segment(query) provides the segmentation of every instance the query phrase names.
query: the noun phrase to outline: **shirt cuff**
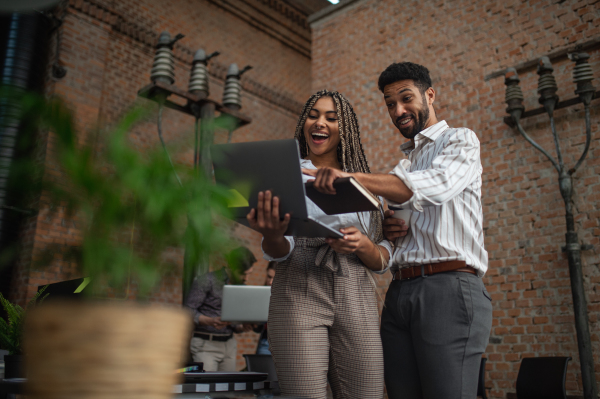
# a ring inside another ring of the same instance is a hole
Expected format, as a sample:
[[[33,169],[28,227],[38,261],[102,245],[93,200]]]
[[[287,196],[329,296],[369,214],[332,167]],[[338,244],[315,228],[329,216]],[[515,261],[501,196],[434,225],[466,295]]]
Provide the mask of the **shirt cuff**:
[[[284,236],[285,238],[289,243],[290,247],[289,251],[285,256],[278,258],[274,258],[267,254],[264,250],[262,246],[262,242],[264,241],[264,236],[261,240],[261,249],[263,253],[263,258],[268,261],[272,261],[281,262],[286,260],[290,255],[293,250],[295,245],[294,240],[292,236]]]
[[[388,271],[391,266],[392,262],[392,254],[393,256],[392,246],[390,242],[384,239],[378,244],[376,244],[384,248],[388,251],[389,255],[389,260],[387,265],[380,270],[372,270],[374,273],[379,274],[383,274]]]
[[[403,159],[398,164],[389,174],[395,175],[411,190],[413,194],[409,200],[403,203],[397,203],[391,200],[387,199],[388,203],[393,206],[399,206],[406,207],[412,210],[412,211],[423,212],[423,208],[420,203],[421,195],[418,189],[414,187],[409,172],[405,169],[411,165],[410,161]]]
[[[200,326],[199,320],[199,316],[203,314],[195,310],[195,312],[193,312],[193,321],[195,326]]]

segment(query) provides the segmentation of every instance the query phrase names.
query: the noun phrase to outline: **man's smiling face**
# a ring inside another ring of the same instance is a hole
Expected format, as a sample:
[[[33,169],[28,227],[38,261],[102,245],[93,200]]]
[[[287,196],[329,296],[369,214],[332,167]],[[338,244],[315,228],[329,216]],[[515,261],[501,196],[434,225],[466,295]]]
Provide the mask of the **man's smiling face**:
[[[430,120],[430,107],[433,101],[435,95],[432,88],[428,88],[423,94],[411,79],[399,81],[386,85],[384,89],[384,98],[388,112],[394,125],[398,128],[403,136],[411,140],[420,132],[431,125]]]

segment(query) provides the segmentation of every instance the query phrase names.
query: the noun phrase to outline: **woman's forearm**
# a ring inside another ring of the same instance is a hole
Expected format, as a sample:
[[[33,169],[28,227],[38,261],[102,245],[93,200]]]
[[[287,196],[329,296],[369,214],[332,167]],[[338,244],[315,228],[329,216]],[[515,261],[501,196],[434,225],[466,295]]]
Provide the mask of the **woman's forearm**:
[[[389,261],[389,254],[388,250],[384,247],[376,244],[369,240],[370,245],[365,246],[365,248],[356,251],[356,254],[367,267],[372,270],[376,271],[380,271],[384,269],[387,265]]]
[[[288,240],[283,236],[276,237],[264,237],[262,244],[263,251],[271,257],[275,259],[285,257],[289,253],[290,249],[290,244]]]

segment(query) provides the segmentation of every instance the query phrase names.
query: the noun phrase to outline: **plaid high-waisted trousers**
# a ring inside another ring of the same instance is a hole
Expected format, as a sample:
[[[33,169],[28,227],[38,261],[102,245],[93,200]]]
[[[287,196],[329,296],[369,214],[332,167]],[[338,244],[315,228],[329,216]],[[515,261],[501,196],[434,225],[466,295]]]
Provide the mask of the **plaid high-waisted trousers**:
[[[325,399],[328,379],[335,399],[380,399],[383,395],[383,360],[376,295],[368,275],[368,271],[355,254],[337,254],[321,239],[309,239],[295,238],[295,248],[288,259],[278,264],[272,288],[269,312],[269,340],[282,394],[317,399]]]

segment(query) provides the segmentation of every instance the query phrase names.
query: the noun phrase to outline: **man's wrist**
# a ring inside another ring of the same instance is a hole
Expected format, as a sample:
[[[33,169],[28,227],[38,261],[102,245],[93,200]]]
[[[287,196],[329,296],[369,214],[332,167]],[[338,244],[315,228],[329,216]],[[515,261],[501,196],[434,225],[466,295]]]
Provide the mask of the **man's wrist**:
[[[364,186],[365,185],[364,176],[365,175],[364,173],[356,172],[354,173],[349,173],[350,177],[352,177],[354,178],[360,183]]]
[[[379,193],[375,191],[377,191],[377,187],[374,183],[372,179],[373,179],[374,174],[370,174],[358,172],[354,173],[350,175],[355,178],[358,182],[373,194],[376,195],[382,195]]]
[[[263,236],[262,247],[263,252],[269,257],[273,259],[277,259],[281,258],[285,256],[289,253],[290,249],[290,244],[286,237],[282,235],[278,235],[274,236]]]
[[[265,235],[263,244],[266,244],[270,246],[277,246],[282,244],[286,242],[288,240],[286,240],[284,235]]]
[[[289,244],[287,239],[282,235],[275,236],[264,236],[262,246],[264,253],[274,258],[279,258],[285,255],[289,249]]]

